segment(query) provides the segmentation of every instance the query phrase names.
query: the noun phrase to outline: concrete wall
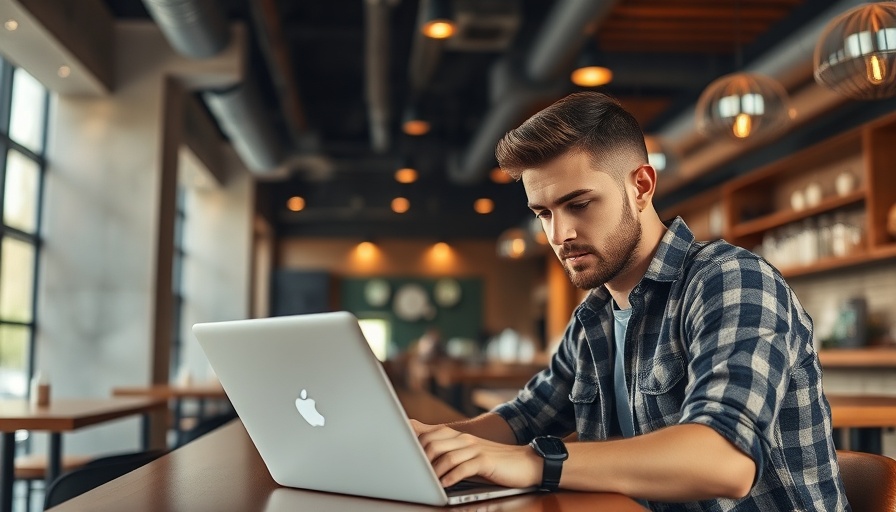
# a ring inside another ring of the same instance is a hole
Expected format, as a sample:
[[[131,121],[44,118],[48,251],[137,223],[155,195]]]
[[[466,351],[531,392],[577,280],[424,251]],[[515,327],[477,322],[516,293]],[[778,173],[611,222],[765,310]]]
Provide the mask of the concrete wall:
[[[192,324],[199,322],[241,319],[249,317],[252,232],[252,203],[253,181],[247,172],[236,169],[230,174],[225,187],[187,184],[185,209],[186,219],[184,231],[183,305],[181,321],[181,372],[187,372],[196,381],[208,380],[212,375],[206,358],[191,331]],[[182,158],[179,171],[202,165],[195,158]]]
[[[36,351],[37,368],[49,374],[54,397],[108,397],[115,386],[149,384],[153,338],[157,233],[160,216],[160,196],[164,84],[167,77],[192,70],[203,73],[203,64],[176,56],[153,23],[119,25],[116,31],[116,90],[108,96],[74,97],[53,94],[49,113],[46,175],[42,232],[45,242],[39,269]],[[190,286],[205,290],[201,278],[215,279],[216,301],[209,305],[207,291],[194,297],[197,310],[189,319],[230,317],[245,309],[249,281],[235,268],[248,262],[231,244],[247,244],[251,191],[246,176],[196,202],[196,225],[218,234],[191,242],[194,251],[227,279],[215,275],[190,278]],[[65,435],[66,453],[97,453],[139,448],[138,419],[127,419]],[[222,237],[226,223],[236,224]]]

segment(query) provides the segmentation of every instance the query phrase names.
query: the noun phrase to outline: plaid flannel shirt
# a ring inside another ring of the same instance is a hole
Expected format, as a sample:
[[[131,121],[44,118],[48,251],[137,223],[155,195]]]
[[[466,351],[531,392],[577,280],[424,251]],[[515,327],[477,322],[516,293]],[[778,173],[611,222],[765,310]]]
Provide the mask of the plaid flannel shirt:
[[[680,217],[672,220],[644,277],[629,296],[632,307],[625,348],[627,390],[636,436],[672,425],[694,423],[711,427],[756,461],[757,474],[750,494],[742,499],[718,499],[687,503],[648,503],[653,511],[849,511],[831,436],[830,408],[822,390],[821,371],[813,345],[811,320],[779,273],[760,257],[725,242],[698,242]],[[575,431],[581,441],[607,439],[613,414],[613,321],[611,296],[604,286],[594,289],[576,310],[548,369],[535,376],[514,400],[493,410],[507,421],[521,444],[540,434],[564,436]]]

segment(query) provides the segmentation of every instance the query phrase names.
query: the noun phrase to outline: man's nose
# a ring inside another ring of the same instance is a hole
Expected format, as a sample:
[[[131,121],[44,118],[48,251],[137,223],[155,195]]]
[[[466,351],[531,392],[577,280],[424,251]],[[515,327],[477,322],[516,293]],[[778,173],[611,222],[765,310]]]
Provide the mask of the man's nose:
[[[550,235],[550,239],[553,245],[560,245],[567,241],[572,240],[576,238],[576,232],[572,220],[560,215],[559,215],[555,215],[551,218]]]

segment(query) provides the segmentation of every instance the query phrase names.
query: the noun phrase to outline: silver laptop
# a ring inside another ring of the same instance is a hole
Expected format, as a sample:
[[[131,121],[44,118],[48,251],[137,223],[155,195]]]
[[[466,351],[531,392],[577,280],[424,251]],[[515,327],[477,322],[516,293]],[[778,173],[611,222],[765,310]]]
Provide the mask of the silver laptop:
[[[329,313],[198,324],[192,330],[274,480],[284,486],[433,505],[457,504],[530,492],[536,488],[518,489],[484,485],[446,491],[440,484],[420,445],[381,365],[370,349],[354,316],[346,311]]]

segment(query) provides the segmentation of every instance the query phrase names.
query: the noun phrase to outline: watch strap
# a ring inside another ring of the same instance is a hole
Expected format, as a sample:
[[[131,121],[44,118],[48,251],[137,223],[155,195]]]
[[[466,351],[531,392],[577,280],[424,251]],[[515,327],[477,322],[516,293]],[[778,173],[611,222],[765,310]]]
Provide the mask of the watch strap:
[[[540,488],[543,490],[552,492],[557,490],[559,486],[562,471],[563,461],[544,458],[542,482]]]

